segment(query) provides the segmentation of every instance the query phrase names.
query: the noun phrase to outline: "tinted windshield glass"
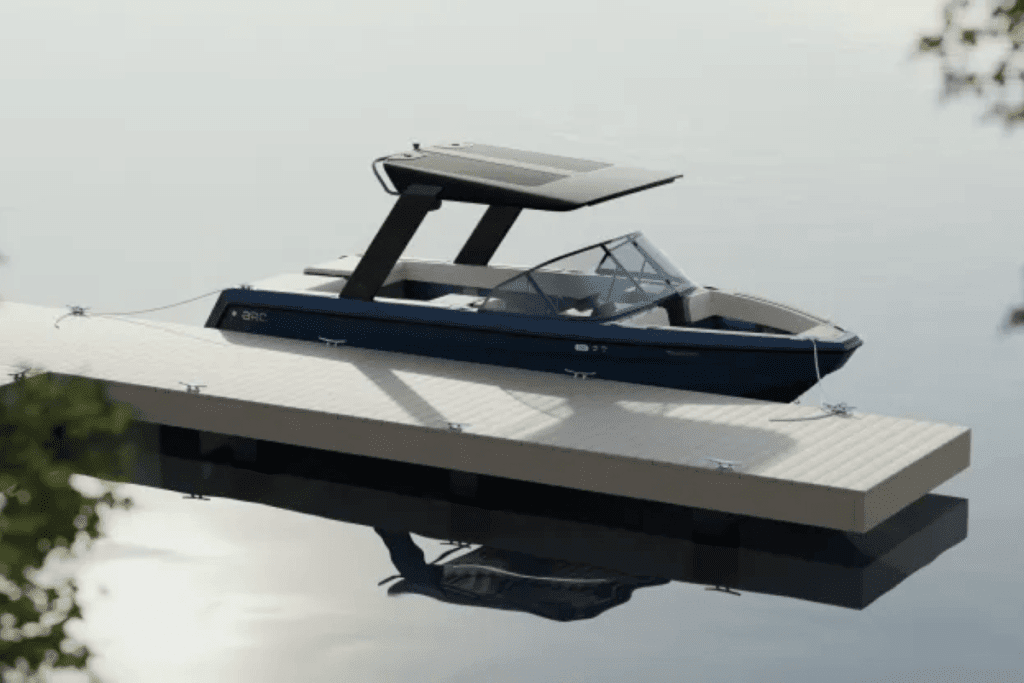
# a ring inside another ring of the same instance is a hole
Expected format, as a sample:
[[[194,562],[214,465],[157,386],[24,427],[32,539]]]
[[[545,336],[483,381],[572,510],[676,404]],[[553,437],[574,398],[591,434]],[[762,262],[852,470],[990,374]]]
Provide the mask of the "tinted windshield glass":
[[[544,263],[494,288],[480,310],[511,313],[568,317],[607,318],[621,315],[647,307],[677,292],[694,285],[640,233],[635,233],[573,252]]]

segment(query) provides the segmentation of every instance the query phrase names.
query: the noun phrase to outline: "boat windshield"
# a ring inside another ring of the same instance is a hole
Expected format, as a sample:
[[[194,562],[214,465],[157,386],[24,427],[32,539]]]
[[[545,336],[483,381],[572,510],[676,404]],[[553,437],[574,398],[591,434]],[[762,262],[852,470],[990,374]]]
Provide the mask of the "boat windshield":
[[[600,319],[619,317],[651,306],[676,293],[696,286],[640,233],[636,232],[569,253],[543,263],[495,287],[479,310],[540,316]]]

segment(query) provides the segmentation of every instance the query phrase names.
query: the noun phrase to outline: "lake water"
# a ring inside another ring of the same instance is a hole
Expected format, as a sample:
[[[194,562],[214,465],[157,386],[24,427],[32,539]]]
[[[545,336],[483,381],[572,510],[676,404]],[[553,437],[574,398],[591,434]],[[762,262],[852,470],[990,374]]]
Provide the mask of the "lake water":
[[[95,668],[110,681],[765,681],[1024,681],[1024,548],[1018,539],[1024,515],[1024,335],[998,332],[1011,307],[1022,302],[1024,138],[978,122],[981,102],[937,104],[938,65],[907,59],[918,34],[939,25],[939,3],[706,3],[693,7],[647,0],[625,6],[528,1],[500,9],[460,0],[439,5],[396,2],[357,10],[313,0],[290,3],[211,1],[50,5],[13,0],[0,7],[0,253],[0,292],[6,300],[55,306],[82,304],[98,312],[149,309],[365,249],[391,204],[368,171],[371,159],[422,142],[468,140],[679,171],[686,176],[672,185],[573,213],[523,215],[495,258],[499,263],[530,264],[595,241],[640,228],[699,283],[763,295],[826,315],[866,340],[845,368],[824,380],[825,396],[870,412],[964,424],[973,430],[972,467],[936,492],[969,500],[969,535],[861,610],[741,589],[739,597],[680,580],[636,587],[629,599],[590,618],[562,622],[525,612],[450,604],[418,593],[392,596],[377,582],[397,573],[387,547],[370,526],[225,499],[183,500],[180,493],[130,486],[138,508],[108,519],[108,536],[79,568],[86,619],[79,632],[99,655]],[[452,258],[481,209],[453,206],[428,219],[408,250],[419,257]],[[156,319],[201,325],[214,299],[148,314]],[[428,561],[452,547],[414,534]]]

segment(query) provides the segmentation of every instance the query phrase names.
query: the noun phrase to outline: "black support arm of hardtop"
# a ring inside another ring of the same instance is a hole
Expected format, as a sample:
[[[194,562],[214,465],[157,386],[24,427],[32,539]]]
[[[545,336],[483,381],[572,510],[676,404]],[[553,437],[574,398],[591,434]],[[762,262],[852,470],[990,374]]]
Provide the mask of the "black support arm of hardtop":
[[[385,221],[339,295],[339,298],[348,298],[372,301],[390,273],[428,212],[439,207],[440,201],[437,196],[441,191],[442,187],[414,184],[406,188],[399,197]]]
[[[512,206],[490,205],[453,263],[464,265],[487,265],[522,210],[522,207]]]

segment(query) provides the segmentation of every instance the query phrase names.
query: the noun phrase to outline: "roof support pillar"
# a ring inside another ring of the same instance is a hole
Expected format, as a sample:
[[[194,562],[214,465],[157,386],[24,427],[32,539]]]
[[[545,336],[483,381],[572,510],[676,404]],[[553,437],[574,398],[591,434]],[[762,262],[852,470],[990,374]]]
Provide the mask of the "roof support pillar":
[[[436,186],[414,184],[407,187],[398,199],[348,281],[338,297],[371,301],[385,281],[428,212],[441,206],[437,196],[443,188]]]
[[[683,297],[679,294],[676,294],[669,298],[662,303],[662,307],[666,310],[669,320],[669,324],[674,327],[682,327],[692,322],[689,318]]]
[[[453,263],[464,265],[487,265],[521,211],[523,207],[513,206],[490,205]]]

